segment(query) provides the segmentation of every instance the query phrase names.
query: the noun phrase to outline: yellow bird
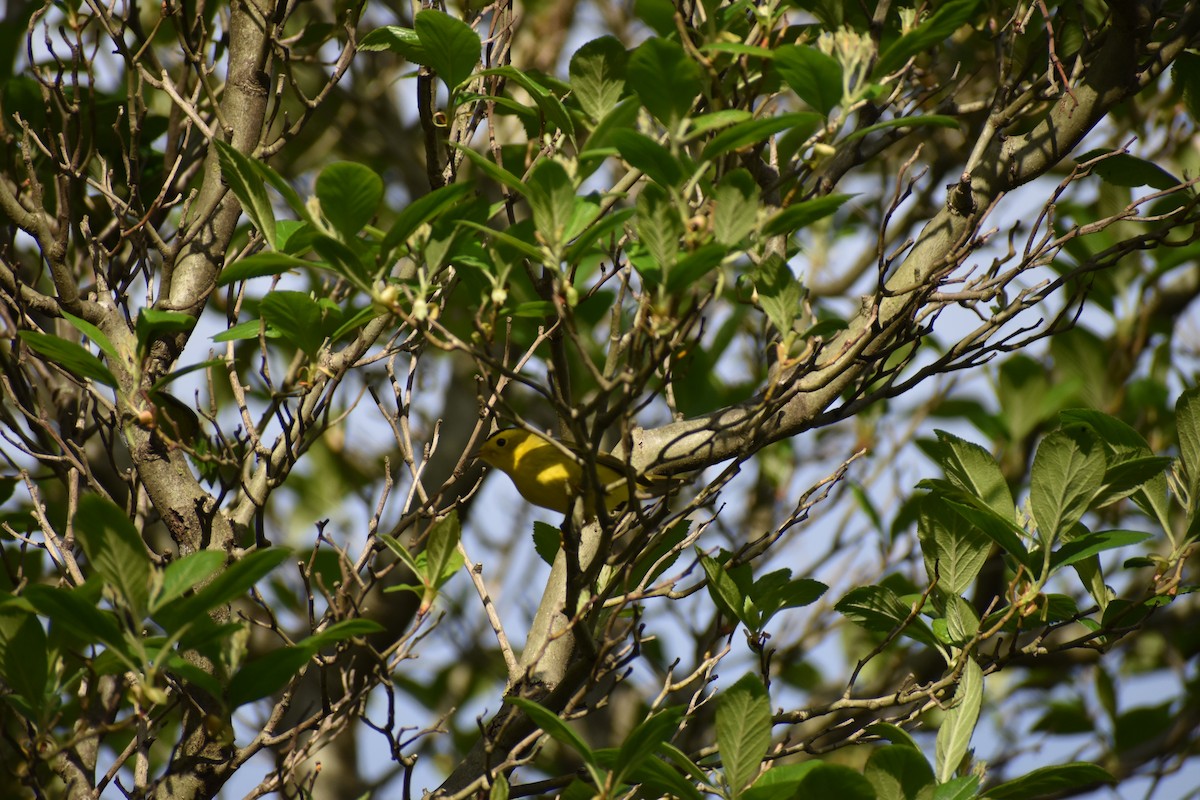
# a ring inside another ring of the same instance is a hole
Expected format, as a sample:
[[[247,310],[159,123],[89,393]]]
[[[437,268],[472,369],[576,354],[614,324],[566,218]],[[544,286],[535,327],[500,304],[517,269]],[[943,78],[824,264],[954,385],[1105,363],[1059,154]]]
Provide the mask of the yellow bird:
[[[507,474],[523,497],[532,504],[562,513],[569,513],[574,499],[582,493],[586,484],[583,463],[586,456],[577,448],[567,445],[560,446],[546,437],[522,429],[510,428],[500,430],[491,435],[478,450],[478,458]],[[624,462],[606,452],[600,452],[596,459],[596,477],[604,491],[606,509],[611,513],[629,502],[629,493]],[[595,516],[595,502],[585,497],[584,510],[588,519]],[[663,480],[638,477],[638,486],[650,488]],[[563,446],[575,457],[564,451]]]

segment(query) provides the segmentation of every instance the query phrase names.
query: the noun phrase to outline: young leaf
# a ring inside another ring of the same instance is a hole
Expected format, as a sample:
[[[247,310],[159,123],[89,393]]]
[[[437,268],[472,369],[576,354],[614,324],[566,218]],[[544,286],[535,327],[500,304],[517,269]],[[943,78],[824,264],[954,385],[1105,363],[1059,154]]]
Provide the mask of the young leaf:
[[[1103,450],[1090,430],[1083,428],[1070,428],[1051,432],[1039,445],[1032,465],[1030,499],[1039,534],[1044,546],[1050,546],[1078,522],[1101,487],[1106,466]]]
[[[195,327],[196,319],[192,316],[184,312],[157,309],[153,308],[144,308],[139,311],[135,327],[138,350],[139,354],[145,354],[153,340],[160,335],[189,332]]]
[[[151,565],[147,549],[136,528],[123,511],[110,501],[97,495],[89,494],[82,497],[74,520],[77,537],[93,567],[108,584],[114,588],[127,605],[136,621],[142,620],[147,612],[150,589]]]
[[[97,327],[86,320],[64,311],[62,316],[78,330],[99,347],[111,361],[117,361],[119,357],[116,349],[106,335]]]
[[[444,186],[410,202],[397,216],[395,221],[387,232],[381,245],[379,259],[381,264],[388,266],[393,251],[402,244],[423,224],[437,217],[450,208],[454,206],[473,190],[469,183],[456,183]]]
[[[909,58],[938,45],[971,19],[980,0],[949,0],[936,7],[935,11],[914,29],[898,38],[883,50],[877,62],[873,73],[874,77],[882,77],[902,66]]]
[[[598,122],[617,104],[625,86],[625,71],[628,54],[623,44],[613,36],[604,36],[587,43],[577,50],[570,60],[569,71],[572,91],[586,114]]]
[[[828,116],[830,111],[843,101],[843,72],[839,61],[811,46],[784,45],[774,49],[775,66],[781,76],[803,101],[823,115]]]
[[[637,48],[629,58],[626,71],[626,80],[641,99],[647,110],[669,128],[674,129],[682,118],[688,114],[703,88],[702,75],[699,65],[687,56],[681,45],[671,40],[660,38],[650,38]]]
[[[740,244],[756,226],[759,203],[759,188],[747,170],[737,169],[724,176],[713,195],[713,209],[711,219],[713,237],[717,242],[731,247]]]
[[[667,148],[645,135],[632,130],[624,129],[613,132],[612,141],[626,162],[643,172],[661,186],[675,186],[682,182],[686,176],[683,167]]]
[[[760,678],[753,674],[747,674],[719,695],[716,716],[717,743],[722,759],[726,780],[732,791],[731,796],[736,800],[758,772],[771,742],[771,707],[767,691]]]
[[[479,61],[482,47],[479,35],[467,24],[443,12],[433,9],[426,9],[417,13],[414,20],[414,29],[424,51],[425,63],[444,81],[452,98],[458,86],[471,75]]]
[[[217,138],[213,142],[217,149],[218,159],[224,179],[239,201],[245,214],[250,218],[251,222],[262,234],[268,245],[273,250],[277,249],[275,217],[261,174],[257,168],[255,160]]]
[[[1011,492],[995,458],[981,446],[942,430],[935,430],[937,442],[923,441],[918,443],[922,450],[941,467],[949,481],[979,498],[1002,517],[1015,518],[1015,507]]]
[[[818,197],[792,204],[775,215],[764,225],[763,234],[769,236],[785,233],[789,236],[815,222],[833,213],[854,195],[845,194],[833,194],[822,197]]]
[[[290,549],[283,547],[269,547],[251,552],[234,561],[202,589],[192,596],[180,599],[157,611],[153,617],[167,630],[172,632],[215,609],[243,595],[259,580],[291,555]]]
[[[576,195],[572,181],[563,165],[553,159],[544,159],[535,166],[527,181],[528,192],[527,196],[532,212],[536,229],[551,250],[558,252],[564,244],[574,211]]]
[[[225,552],[210,550],[203,550],[190,554],[170,563],[163,571],[162,583],[152,600],[151,612],[153,612],[179,597],[212,575],[225,563],[226,557]]]
[[[666,709],[649,717],[632,730],[621,746],[616,765],[616,773],[613,779],[613,784],[619,784],[638,769],[645,761],[654,757],[662,744],[670,739],[678,727],[683,714],[682,709]]]
[[[703,150],[700,159],[704,161],[712,160],[728,152],[764,142],[766,138],[781,131],[799,128],[809,132],[822,122],[822,115],[812,112],[793,112],[770,117],[747,120],[736,124],[713,137]]]
[[[376,214],[383,197],[383,182],[379,175],[364,165],[351,162],[337,162],[325,167],[318,176],[315,186],[315,193],[320,203],[322,213],[343,241],[351,241]]]
[[[264,297],[260,305],[260,312],[265,322],[275,329],[289,342],[310,356],[315,356],[325,338],[322,328],[321,311],[317,302],[304,292],[276,290]]]
[[[1104,769],[1096,764],[1081,762],[1074,762],[1037,769],[1020,777],[1003,783],[987,790],[987,797],[991,800],[1034,800],[1039,797],[1059,796],[1064,792],[1078,792],[1081,788],[1116,783],[1116,779]]]
[[[50,677],[47,635],[38,617],[31,613],[13,615],[0,613],[0,679],[5,683],[12,694],[6,693],[6,701],[20,700],[26,708],[30,722],[41,722],[46,705],[46,688]]]
[[[706,585],[715,605],[728,619],[741,621],[754,630],[756,619],[746,620],[746,599],[740,589],[721,563],[709,556],[700,554],[700,563],[707,577]]]
[[[283,646],[249,662],[235,673],[230,681],[228,694],[230,705],[235,708],[270,695],[282,689],[312,658],[314,654],[307,648],[299,646]]]
[[[217,280],[217,285],[221,286],[258,277],[278,275],[290,270],[325,266],[281,252],[264,251],[246,257],[224,267]]]
[[[933,493],[915,498],[917,513],[917,531],[926,568],[930,581],[937,577],[939,589],[950,595],[960,595],[971,585],[982,569],[992,545],[991,540],[965,517],[946,505],[943,499]]]
[[[946,713],[936,738],[936,776],[939,783],[945,783],[951,779],[966,753],[977,722],[982,701],[984,680],[982,671],[973,658],[966,656],[966,663],[954,696],[953,707]]]
[[[1056,570],[1106,550],[1138,544],[1151,538],[1152,534],[1138,531],[1120,530],[1110,530],[1087,534],[1066,543],[1051,555],[1051,570]]]
[[[118,387],[116,378],[103,362],[81,345],[53,336],[34,331],[27,330],[16,333],[26,345],[40,355],[63,368],[73,375],[83,380],[90,379],[113,388]]]
[[[889,633],[901,626],[910,616],[911,608],[905,605],[893,591],[885,586],[871,585],[854,588],[835,604],[835,609],[857,624],[869,630],[881,633]],[[941,650],[941,645],[926,623],[918,616],[909,621],[901,632],[911,638]]]

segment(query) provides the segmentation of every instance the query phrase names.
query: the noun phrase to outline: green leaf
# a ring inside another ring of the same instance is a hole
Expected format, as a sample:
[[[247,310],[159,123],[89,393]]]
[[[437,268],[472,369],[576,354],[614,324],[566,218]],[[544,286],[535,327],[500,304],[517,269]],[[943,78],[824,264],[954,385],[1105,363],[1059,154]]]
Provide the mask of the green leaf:
[[[509,233],[490,228],[470,220],[458,220],[456,224],[484,234],[493,240],[504,244],[514,249],[520,254],[538,264],[542,264],[546,257],[545,253],[534,245]]]
[[[283,338],[310,356],[316,356],[325,338],[323,331],[320,305],[305,292],[275,290],[266,295],[260,305],[260,312],[265,322],[280,333]]]
[[[136,621],[142,620],[147,613],[151,578],[151,564],[146,546],[135,527],[122,510],[110,501],[97,495],[88,494],[81,498],[74,520],[76,535],[94,569],[100,574],[108,585],[112,586],[127,605]]]
[[[711,243],[700,247],[679,259],[667,272],[665,286],[668,292],[675,294],[685,291],[694,286],[709,273],[721,266],[728,251],[724,245]]]
[[[139,310],[135,326],[138,352],[144,355],[153,341],[164,334],[186,333],[193,329],[196,321],[194,317],[184,312],[157,309],[153,308],[144,308]]]
[[[480,37],[469,25],[443,12],[433,9],[426,9],[417,13],[414,19],[414,29],[424,51],[425,65],[430,67],[446,85],[451,97],[455,95],[457,87],[470,76],[479,62],[482,48]]]
[[[277,250],[275,215],[263,181],[254,159],[242,153],[219,139],[214,139],[213,143],[217,149],[218,160],[226,183],[239,201],[245,214],[250,218],[252,224],[261,232],[271,250]]]
[[[497,772],[494,778],[489,794],[489,800],[509,800],[510,794],[510,786],[508,780],[502,772]]]
[[[920,751],[920,747],[912,736],[902,728],[891,723],[878,722],[872,724],[865,729],[867,733],[884,739],[896,745],[900,745]]]
[[[311,243],[313,250],[328,264],[328,268],[340,275],[357,288],[364,290],[371,288],[374,278],[374,265],[369,263],[367,255],[360,255],[365,249],[359,242],[349,244],[331,236],[318,233],[313,236]]]
[[[1193,121],[1200,121],[1200,55],[1186,51],[1181,51],[1176,57],[1172,65],[1171,78],[1176,89],[1182,96]]]
[[[640,192],[636,201],[637,215],[636,226],[640,241],[653,263],[648,269],[646,264],[635,264],[644,280],[652,284],[662,283],[662,274],[675,264],[678,256],[679,242],[685,228],[679,211],[663,189],[656,184],[647,184]]]
[[[234,326],[211,337],[212,342],[235,341],[258,338],[261,332],[268,338],[281,338],[282,334],[269,325],[264,326],[263,322],[257,319],[252,319]]]
[[[463,153],[477,167],[486,175],[493,180],[523,196],[527,194],[528,188],[520,178],[484,156],[468,147],[454,143],[450,143]]]
[[[387,50],[396,53],[415,64],[425,64],[429,61],[426,51],[414,29],[398,26],[384,26],[371,31],[363,37],[358,46],[358,51],[380,51]]]
[[[1044,732],[1059,735],[1070,735],[1084,733],[1090,734],[1096,732],[1096,724],[1079,698],[1072,698],[1066,701],[1052,701],[1046,711],[1031,727],[1031,731]]]
[[[93,598],[84,598],[80,589],[69,590],[43,585],[28,586],[23,597],[41,614],[50,619],[52,623],[88,645],[100,641],[122,657],[127,668],[140,668],[140,664],[128,654],[128,646],[114,614],[98,608]]]
[[[882,77],[898,69],[911,57],[934,48],[972,18],[979,3],[978,0],[949,0],[936,7],[936,10],[915,28],[894,41],[882,51],[873,71],[875,77]]]
[[[945,599],[946,611],[944,619],[950,643],[960,646],[965,646],[978,632],[980,625],[980,621],[972,605],[959,595],[948,595]]]
[[[298,646],[283,646],[264,655],[246,664],[233,675],[229,685],[229,701],[231,706],[235,708],[270,695],[281,690],[313,657],[314,653],[307,648]]]
[[[642,764],[656,755],[660,747],[672,737],[678,727],[683,716],[682,709],[671,708],[652,715],[635,727],[621,745],[616,766],[616,773],[612,783],[619,784],[636,771]]]
[[[870,781],[856,770],[840,764],[820,763],[817,767],[811,770],[801,782],[794,797],[803,798],[836,798],[840,800],[875,800],[876,794]]]
[[[946,500],[947,504],[996,543],[1007,553],[1029,569],[1032,574],[1037,575],[1041,573],[1042,565],[1034,560],[1021,540],[1026,533],[1011,520],[1001,517],[976,498],[970,495],[943,490],[938,493]],[[927,486],[936,482],[921,482]]]
[[[936,442],[925,440],[918,443],[922,450],[942,468],[948,480],[965,491],[976,496],[999,515],[1011,519],[1015,518],[1015,507],[1010,489],[994,457],[981,446],[942,430],[935,430]]]
[[[916,497],[917,519],[917,531],[928,576],[932,581],[936,576],[940,590],[952,595],[962,594],[974,581],[982,569],[992,545],[991,540],[965,517],[946,505],[943,499],[934,494]]]
[[[99,347],[112,362],[120,359],[116,349],[106,335],[97,327],[86,320],[64,311],[63,316],[67,321]]]
[[[535,228],[553,252],[559,252],[566,241],[569,226],[574,212],[576,195],[572,180],[561,163],[551,159],[543,159],[534,168],[527,181],[528,192],[527,196],[533,215]]]
[[[687,121],[687,131],[686,140],[690,142],[712,131],[723,128],[753,119],[753,115],[748,111],[740,109],[726,109],[699,114],[691,117]]]
[[[573,54],[569,66],[569,74],[573,93],[583,109],[595,122],[602,119],[617,105],[625,86],[625,72],[628,54],[623,44],[613,36],[604,36],[586,43]]]
[[[755,228],[760,201],[759,188],[748,171],[740,168],[725,175],[713,194],[713,209],[711,219],[713,235],[716,241],[731,247],[740,244]]]
[[[1186,486],[1190,500],[1189,510],[1189,523],[1196,514],[1196,510],[1200,505],[1200,388],[1193,388],[1183,393],[1176,402],[1175,411],[1175,421],[1179,446],[1180,458],[1186,480]]]
[[[977,722],[982,701],[984,680],[982,670],[973,658],[966,656],[966,662],[955,693],[952,707],[946,713],[936,738],[936,776],[939,783],[945,783],[951,779],[966,754]]]
[[[315,193],[320,203],[322,214],[330,223],[343,241],[352,241],[375,215],[383,198],[383,182],[380,176],[364,165],[351,162],[336,162],[324,168],[316,180]]]
[[[46,632],[37,616],[29,612],[13,613],[8,609],[1,609],[0,614],[0,679],[12,693],[23,700],[33,718],[27,722],[40,723],[46,703],[46,689],[49,677],[49,662]]]
[[[223,268],[217,280],[217,286],[223,286],[237,282],[259,277],[278,275],[290,270],[314,267],[323,267],[328,269],[328,266],[304,260],[288,254],[276,252],[261,252],[241,259]]]
[[[822,762],[814,760],[804,762],[780,765],[777,762],[758,777],[749,789],[742,792],[740,800],[779,800],[779,798],[792,798],[801,797],[796,791],[810,772],[821,766]]]
[[[788,263],[776,254],[765,259],[751,275],[761,308],[778,332],[786,336],[792,332],[795,320],[800,312],[805,290],[801,283],[792,272]]]
[[[701,155],[702,162],[712,160],[728,152],[764,142],[770,135],[795,128],[814,129],[822,123],[822,115],[814,112],[794,112],[771,117],[747,120],[734,125],[713,137],[705,147]]]
[[[873,785],[877,800],[916,800],[919,792],[926,786],[934,782],[933,770],[920,750],[904,745],[889,745],[875,750],[871,755],[864,769],[863,776]]]
[[[729,619],[740,621],[753,630],[757,629],[757,619],[746,612],[746,599],[742,592],[722,564],[714,558],[701,553],[698,557],[707,577],[706,585],[709,593],[719,611]],[[745,619],[750,615],[750,620]]]
[[[469,183],[456,183],[446,185],[410,202],[397,216],[395,221],[385,235],[380,248],[380,262],[387,266],[393,251],[399,246],[405,243],[420,226],[436,218],[457,204],[474,189]]]
[[[483,70],[478,74],[482,76],[499,75],[521,86],[533,98],[545,120],[552,123],[570,137],[574,137],[574,125],[568,112],[560,99],[543,85],[534,79],[530,74],[511,66],[504,66]]]
[[[939,785],[933,794],[933,800],[971,800],[978,796],[979,778],[976,774],[952,779]]]
[[[1106,182],[1116,186],[1133,187],[1149,186],[1161,190],[1170,189],[1179,185],[1183,182],[1157,164],[1126,153],[1114,153],[1090,166],[1091,171]],[[1076,164],[1081,164],[1100,158],[1113,151],[1105,149],[1098,149],[1086,152],[1075,157]]]
[[[219,551],[203,550],[190,554],[170,563],[163,571],[161,585],[152,600],[151,612],[156,612],[214,574],[226,562],[226,553]]]
[[[893,128],[928,127],[959,128],[959,120],[954,117],[942,115],[918,115],[894,118],[858,129],[849,134],[840,141],[847,144],[881,130]]]
[[[458,549],[460,534],[460,524],[456,511],[452,510],[437,521],[430,530],[424,550],[426,572],[423,576],[426,588],[421,605],[421,612],[427,611],[436,597],[438,590],[464,565],[464,559]]]
[[[554,713],[530,699],[506,695],[504,702],[515,706],[525,712],[535,724],[553,739],[575,751],[584,761],[594,782],[598,786],[603,785],[603,777],[594,752],[579,735]]]
[[[153,617],[169,632],[173,632],[220,606],[227,604],[242,596],[258,581],[290,556],[291,550],[284,547],[269,547],[252,551],[234,561],[203,588],[193,595],[170,604],[168,608],[159,609]]]
[[[843,74],[841,65],[837,60],[810,46],[784,45],[774,49],[775,66],[781,76],[803,101],[823,115],[828,116],[831,110],[843,101]]]
[[[1093,434],[1087,428],[1070,428],[1051,432],[1040,444],[1035,455],[1031,472],[1031,505],[1043,546],[1049,546],[1069,531],[1080,520],[1101,487],[1106,467],[1104,452]]]
[[[1064,792],[1077,792],[1083,788],[1103,784],[1117,784],[1116,779],[1100,766],[1090,763],[1074,762],[1041,768],[1020,777],[993,787],[987,790],[986,795],[990,800],[1032,800],[1046,796],[1059,796]]]
[[[767,691],[760,678],[753,674],[747,674],[718,696],[716,719],[717,744],[723,763],[726,780],[732,791],[731,797],[736,799],[757,774],[771,742],[771,706]]]
[[[669,128],[674,129],[683,118],[687,116],[703,88],[702,73],[699,65],[687,56],[681,45],[671,40],[651,37],[633,52],[627,63],[626,80],[641,99],[647,110]]]
[[[90,379],[113,388],[117,388],[117,381],[115,377],[103,362],[81,345],[53,336],[34,331],[20,331],[16,333],[29,348],[50,361],[60,366],[76,377],[84,380]]]
[[[649,137],[632,130],[625,129],[615,131],[611,139],[623,158],[632,166],[640,170],[661,186],[676,186],[684,180],[686,175],[683,167],[675,156],[665,147]]]
[[[854,196],[845,194],[832,194],[822,197],[818,197],[792,204],[775,215],[764,225],[763,234],[769,236],[784,234],[790,235],[829,215]]]
[[[1150,539],[1152,534],[1138,531],[1122,530],[1109,530],[1100,532],[1090,533],[1069,541],[1052,554],[1051,563],[1051,571],[1056,570],[1106,550],[1135,545]]]
[[[533,537],[535,552],[547,565],[553,565],[554,560],[561,546],[562,532],[558,527],[541,521],[534,521]]]
[[[941,651],[941,645],[924,620],[917,616],[905,624],[911,613],[911,607],[902,602],[891,589],[881,585],[867,585],[850,590],[834,607],[837,611],[865,629],[880,633],[890,633],[904,625],[901,633]]]

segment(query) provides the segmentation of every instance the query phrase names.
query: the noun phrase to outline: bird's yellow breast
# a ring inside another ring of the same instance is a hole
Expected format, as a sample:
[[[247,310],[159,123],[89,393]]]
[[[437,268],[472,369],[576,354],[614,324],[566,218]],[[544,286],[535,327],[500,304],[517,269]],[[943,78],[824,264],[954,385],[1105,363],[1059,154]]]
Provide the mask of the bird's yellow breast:
[[[520,429],[508,429],[493,434],[480,449],[479,458],[508,474],[521,495],[530,503],[562,513],[569,513],[574,499],[583,493],[585,485],[583,466],[574,457],[544,437]],[[610,512],[628,501],[628,491],[622,473],[603,464],[596,464],[596,477],[604,489],[605,505]],[[585,497],[585,513],[594,517],[595,502]]]

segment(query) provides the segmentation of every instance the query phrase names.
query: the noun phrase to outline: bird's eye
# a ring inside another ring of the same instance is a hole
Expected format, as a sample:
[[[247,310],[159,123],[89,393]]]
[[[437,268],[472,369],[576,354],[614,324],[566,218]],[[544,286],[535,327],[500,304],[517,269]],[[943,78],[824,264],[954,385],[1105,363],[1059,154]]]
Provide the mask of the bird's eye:
[[[497,445],[501,447],[505,447],[507,442],[505,437],[501,437],[496,440]]]

